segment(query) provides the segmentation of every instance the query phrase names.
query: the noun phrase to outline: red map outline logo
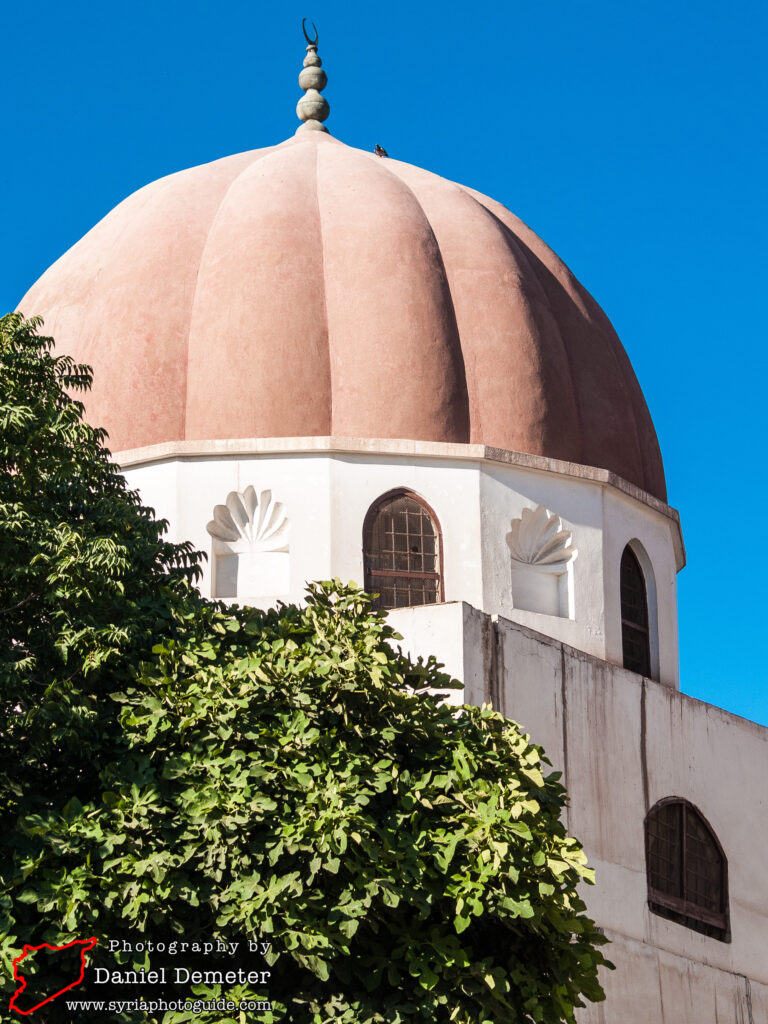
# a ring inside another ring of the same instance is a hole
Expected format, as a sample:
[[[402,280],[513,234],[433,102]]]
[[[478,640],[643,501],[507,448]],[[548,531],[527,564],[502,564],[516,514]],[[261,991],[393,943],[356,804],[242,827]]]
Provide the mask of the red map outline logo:
[[[14,980],[21,983],[19,987],[11,998],[9,1008],[23,1015],[28,1015],[79,984],[83,981],[86,964],[85,954],[97,944],[97,937],[83,940],[76,940],[60,946],[54,946],[46,943],[36,946],[24,945],[22,953],[13,960],[13,972]],[[80,975],[78,979],[28,1010],[21,1010],[13,1004],[26,988],[27,980],[19,976],[17,972],[19,963],[30,953],[44,948],[54,952],[70,948],[75,945],[80,945],[84,947],[80,950],[81,962]]]

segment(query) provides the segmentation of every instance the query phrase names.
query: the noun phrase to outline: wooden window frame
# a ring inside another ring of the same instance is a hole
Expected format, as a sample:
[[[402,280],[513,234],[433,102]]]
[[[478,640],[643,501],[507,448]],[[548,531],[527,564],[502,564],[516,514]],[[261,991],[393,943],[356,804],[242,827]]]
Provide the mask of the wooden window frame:
[[[421,495],[407,488],[394,488],[380,495],[370,506],[366,514],[363,525],[363,543],[364,587],[368,592],[377,593],[374,583],[376,577],[396,577],[415,579],[437,579],[437,600],[428,604],[444,603],[444,590],[445,584],[444,575],[443,537],[439,519],[431,506]],[[396,570],[380,570],[369,567],[369,541],[376,516],[384,503],[400,498],[408,498],[413,500],[427,513],[436,536],[437,572],[427,572]],[[403,607],[422,607],[426,605],[404,605]],[[382,610],[396,610],[391,607]]]
[[[729,943],[731,939],[729,912],[728,861],[716,833],[700,810],[688,800],[678,797],[668,797],[657,802],[646,815],[644,828],[645,838],[646,873],[648,892],[648,906],[651,912],[696,931],[695,922],[720,931],[719,935],[702,933],[715,940]],[[685,894],[687,859],[687,815],[692,812],[704,827],[708,836],[719,856],[721,875],[721,911],[713,911],[690,900],[655,888],[651,883],[651,837],[649,831],[649,824],[652,816],[663,807],[673,805],[681,807],[680,822],[680,890]]]

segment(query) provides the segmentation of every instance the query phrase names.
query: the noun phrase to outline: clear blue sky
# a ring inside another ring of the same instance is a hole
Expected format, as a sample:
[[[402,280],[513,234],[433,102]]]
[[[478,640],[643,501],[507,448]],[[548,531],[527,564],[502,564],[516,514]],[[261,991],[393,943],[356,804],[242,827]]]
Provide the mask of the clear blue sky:
[[[758,1],[619,4],[595,0],[527,4],[391,2],[381,7],[314,0],[315,7],[240,1],[158,0],[113,4],[28,0],[4,6],[0,74],[4,151],[0,169],[0,310],[11,309],[45,268],[127,194],[162,175],[228,154],[275,143],[293,134],[303,42],[301,16],[316,20],[329,83],[330,129],[339,139],[364,149],[382,143],[390,154],[491,194],[524,219],[553,247],[608,312],[629,354],[653,414],[665,461],[670,500],[681,512],[689,564],[679,577],[682,689],[768,726],[768,659],[765,652],[768,573],[761,533],[768,493],[764,464],[766,443],[768,152],[767,7]]]

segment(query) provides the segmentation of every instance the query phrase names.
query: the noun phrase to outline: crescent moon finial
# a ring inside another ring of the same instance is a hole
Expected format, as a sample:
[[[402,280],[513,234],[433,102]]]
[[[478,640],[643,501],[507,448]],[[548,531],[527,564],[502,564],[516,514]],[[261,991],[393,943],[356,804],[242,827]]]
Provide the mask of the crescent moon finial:
[[[314,40],[310,38],[306,30],[305,25],[307,19],[303,17],[302,22],[302,27],[305,38],[308,44],[314,46],[318,46],[318,31],[313,21],[312,24],[315,34]]]

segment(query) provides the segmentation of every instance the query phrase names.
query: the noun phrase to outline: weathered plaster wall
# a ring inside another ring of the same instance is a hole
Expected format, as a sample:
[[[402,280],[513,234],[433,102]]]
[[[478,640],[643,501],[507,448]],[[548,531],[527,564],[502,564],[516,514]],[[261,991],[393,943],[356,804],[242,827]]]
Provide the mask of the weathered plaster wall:
[[[615,940],[610,955],[619,968],[606,982],[612,995],[603,1013],[592,1008],[582,1021],[630,1024],[652,1021],[716,1024],[726,1021],[768,1021],[768,874],[765,869],[765,851],[768,847],[768,730],[504,619],[490,617],[463,604],[390,612],[390,618],[404,638],[403,646],[414,654],[445,650],[446,669],[465,681],[465,700],[474,703],[490,701],[507,716],[519,722],[546,751],[555,768],[563,771],[570,798],[567,827],[582,841],[597,875],[597,885],[583,890],[591,914]],[[731,943],[720,942],[648,911],[643,822],[650,807],[668,795],[687,799],[703,813],[716,833],[728,858]],[[748,983],[750,979],[753,1017],[748,1017]]]
[[[578,1013],[579,1024],[762,1024],[768,1020],[768,987],[739,973],[718,969],[626,937],[606,929],[606,935],[610,939],[609,956],[617,969],[602,972],[601,978],[606,994],[606,1002],[588,1005]]]

